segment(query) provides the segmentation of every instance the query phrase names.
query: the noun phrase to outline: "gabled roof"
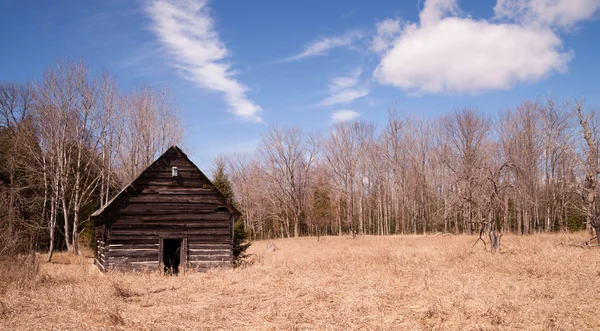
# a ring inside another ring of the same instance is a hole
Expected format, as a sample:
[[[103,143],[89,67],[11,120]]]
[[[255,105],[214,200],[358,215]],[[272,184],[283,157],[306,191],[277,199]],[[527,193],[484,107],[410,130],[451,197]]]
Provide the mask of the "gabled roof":
[[[216,190],[222,199],[224,205],[233,213],[237,216],[241,215],[240,211],[232,205],[228,203],[223,195],[213,184],[206,176],[188,157],[178,146],[174,145],[169,148],[160,156],[152,163],[146,168],[140,172],[136,178],[127,185],[114,197],[104,206],[94,212],[89,218],[97,218],[103,215],[106,210],[120,197],[129,189],[135,189],[133,185],[137,181],[138,181],[145,172],[164,157],[169,151],[174,150],[178,153],[182,155],[199,173]]]

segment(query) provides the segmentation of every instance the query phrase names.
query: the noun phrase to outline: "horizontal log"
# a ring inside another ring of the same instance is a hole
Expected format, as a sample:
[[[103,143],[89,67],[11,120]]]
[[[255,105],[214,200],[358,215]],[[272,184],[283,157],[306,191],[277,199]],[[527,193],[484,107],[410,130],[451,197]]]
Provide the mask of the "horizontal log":
[[[173,166],[179,167],[177,168],[179,169],[193,169],[198,172],[198,168],[194,166],[194,164],[184,158],[176,157],[172,157],[174,158],[164,158],[158,163],[155,164],[162,169],[167,169],[170,171]]]
[[[232,263],[228,261],[227,262],[217,261],[209,261],[211,262],[203,261],[189,261],[188,264],[188,268],[192,269],[196,268],[201,269],[223,268],[228,268],[232,267]]]
[[[232,260],[232,256],[230,255],[189,255],[188,257],[188,261],[201,261],[210,262],[214,261],[231,262]]]
[[[112,258],[121,257],[153,257],[158,258],[159,249],[115,249],[110,251],[109,257],[114,257]]]
[[[216,191],[212,190],[201,189],[195,188],[184,188],[186,189],[163,186],[137,186],[136,196],[140,195],[151,194],[172,195],[205,196],[212,197],[218,199],[221,197]]]
[[[128,236],[143,236],[147,237],[167,235],[171,237],[179,237],[183,238],[186,237],[209,236],[229,236],[230,232],[229,229],[217,228],[193,229],[178,228],[176,229],[127,229],[111,230],[110,234],[112,239],[113,238]]]
[[[157,268],[159,267],[159,263],[156,259],[156,261],[127,261],[127,263],[125,264],[120,264],[123,265],[130,265],[138,267],[144,267],[144,266],[152,268]],[[112,264],[115,265],[119,265],[117,264]]]
[[[219,246],[224,247],[231,248],[233,243],[233,241],[229,236],[227,239],[220,242],[212,242],[214,241],[209,242],[205,241],[201,238],[191,237],[192,238],[188,238],[188,246],[192,248],[192,245],[204,245],[212,247],[216,247]],[[198,248],[197,246],[194,248]]]
[[[172,175],[171,167],[167,170],[155,171],[144,172],[139,178],[146,179],[155,179],[178,180],[186,180],[190,179],[195,180],[202,180],[208,184],[208,182],[199,172],[186,169],[182,169],[178,168],[178,176],[174,177]]]
[[[121,220],[121,221],[114,223],[111,228],[111,231],[117,230],[134,229],[156,229],[160,230],[165,229],[194,229],[217,228],[223,228],[227,229],[231,226],[229,221],[203,221],[187,222],[179,220],[151,221],[128,220],[128,221]]]
[[[211,204],[217,206],[225,206],[225,201],[215,194],[216,195],[202,195],[180,194],[156,194],[143,194],[132,196],[127,199],[128,203],[180,203],[185,204],[194,203]]]
[[[199,241],[193,241],[190,239],[188,239],[188,245],[190,248],[201,249],[228,249],[232,248],[231,244],[227,243],[207,243]]]
[[[115,265],[107,267],[107,272],[114,272],[114,271],[126,273],[133,272],[151,272],[155,271],[159,269],[158,265],[154,266],[140,265],[141,266],[136,265],[125,264],[121,265]]]
[[[130,263],[134,263],[146,262],[150,263],[155,262],[153,263],[158,263],[158,255],[152,255],[154,256],[146,257],[113,257],[109,256],[107,260],[106,260],[109,266],[112,265],[117,264]]]
[[[133,224],[119,223],[115,223],[110,230],[112,234],[117,234],[123,231],[135,231],[140,234],[149,231],[185,231],[186,229],[186,224],[177,223],[171,224]]]
[[[218,250],[200,249],[202,250],[194,249],[188,249],[188,255],[230,255],[232,254],[232,250],[224,249]]]
[[[115,207],[113,211],[116,214],[126,215],[138,212],[143,213],[149,213],[147,212],[162,214],[196,213],[197,212],[212,213],[217,213],[217,208],[226,206],[220,205],[196,203],[132,203],[130,204],[124,204],[121,206]],[[224,214],[228,212],[227,210],[219,209]]]
[[[199,178],[188,178],[184,179],[179,177],[172,177],[170,178],[139,178],[134,181],[134,186],[157,186],[178,187],[182,188],[186,187],[190,187],[208,189],[215,190],[214,188],[207,180]]]
[[[188,233],[163,233],[160,235],[166,238],[173,238],[173,239],[186,237],[190,240],[199,241],[210,243],[227,243],[231,242],[229,235],[191,235]],[[118,235],[112,236],[111,234],[110,240],[116,244],[135,244],[134,240],[135,241],[149,243],[157,242],[159,239],[159,235],[153,236],[155,235],[123,236]]]
[[[176,226],[150,226],[116,227],[111,230],[111,236],[134,235],[143,235],[147,236],[152,235],[156,235],[161,236],[165,234],[173,234],[174,237],[178,234],[183,234],[192,236],[201,235],[230,235],[231,232],[229,227],[221,226],[204,226],[198,227],[182,225]]]
[[[165,208],[172,208],[188,209],[192,208],[203,209],[216,209],[220,207],[227,207],[223,201],[206,201],[202,196],[198,197],[194,196],[187,198],[184,196],[175,196],[179,199],[172,199],[172,196],[164,196],[165,199],[169,199],[172,201],[159,201],[162,197],[154,199],[146,199],[149,201],[138,201],[144,197],[130,198],[128,201],[124,202],[120,208],[131,206],[133,208],[141,208],[145,209],[149,207],[158,209]],[[209,195],[209,199],[216,200],[212,198]],[[187,201],[191,199],[195,201]]]
[[[141,242],[148,243],[153,243],[159,239],[159,235],[149,234],[145,234],[122,236],[115,234],[111,232],[109,237],[111,241],[113,241],[115,244],[118,243],[124,244],[123,240],[137,240]]]
[[[161,266],[160,265],[158,261],[154,262],[131,262],[130,264],[137,267],[146,267],[150,269],[157,269]]]
[[[108,246],[112,249],[156,249],[156,251],[159,247],[159,244],[157,240],[155,244],[115,244]]]
[[[184,172],[188,172],[199,173],[197,169],[194,166],[181,164],[168,166],[169,165],[166,164],[157,166],[155,165],[151,166],[142,173],[145,174],[162,173],[166,173],[170,175],[171,175],[172,167],[172,166],[176,166],[178,167],[178,171],[179,173]]]
[[[179,165],[188,166],[192,166],[194,165],[183,156],[178,154],[164,154],[161,158],[154,163],[154,164],[161,165]]]
[[[191,194],[198,195],[212,195],[218,198],[221,197],[220,193],[215,189],[199,187],[175,187],[171,185],[145,185],[141,186],[141,190],[137,190],[138,194],[174,194],[187,195]]]
[[[129,207],[115,210],[113,219],[117,219],[121,216],[153,216],[159,219],[167,219],[172,217],[170,216],[176,216],[189,219],[193,219],[195,217],[187,215],[214,215],[213,218],[217,218],[216,214],[222,214],[225,216],[229,216],[229,212],[216,212],[216,208],[175,208],[171,209],[166,207],[162,208],[148,207],[149,208]]]
[[[109,237],[109,238],[111,245],[115,244],[126,244],[130,245],[145,244],[153,244],[158,243],[159,238],[154,236],[152,237],[132,236],[126,237],[122,237],[116,236],[113,238],[114,237]]]
[[[161,215],[115,215],[113,218],[114,222],[113,225],[118,222],[139,221],[147,221],[168,222],[173,221],[194,222],[205,221],[209,222],[216,221],[229,221],[230,217],[229,213],[198,213],[194,214],[184,213],[179,214]]]

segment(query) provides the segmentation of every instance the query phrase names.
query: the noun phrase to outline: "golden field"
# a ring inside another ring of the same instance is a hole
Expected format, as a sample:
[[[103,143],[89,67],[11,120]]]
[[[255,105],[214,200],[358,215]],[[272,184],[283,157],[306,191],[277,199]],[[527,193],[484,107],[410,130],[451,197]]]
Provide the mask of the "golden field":
[[[254,242],[251,249],[252,256],[248,265],[241,268],[188,274],[172,277],[153,273],[139,274],[99,273],[85,256],[56,255],[53,263],[40,263],[38,273],[3,260],[0,272],[0,329],[13,330],[221,330],[463,330],[600,330],[600,250],[559,245],[565,239],[561,234],[526,236],[504,235],[501,254],[485,252],[481,243],[472,248],[476,236],[394,236],[382,237],[364,236],[353,239],[345,237],[305,238]],[[578,240],[584,240],[584,233],[573,236]],[[274,244],[276,251],[265,248]]]

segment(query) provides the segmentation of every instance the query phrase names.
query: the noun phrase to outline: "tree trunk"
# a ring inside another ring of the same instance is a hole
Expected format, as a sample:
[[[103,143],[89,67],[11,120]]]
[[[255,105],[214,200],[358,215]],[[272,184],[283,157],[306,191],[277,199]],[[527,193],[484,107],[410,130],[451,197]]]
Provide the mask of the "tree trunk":
[[[64,221],[64,229],[65,241],[67,248],[68,252],[73,253],[73,245],[71,239],[71,230],[69,218],[69,210],[67,207],[66,198],[63,197],[61,200],[62,200],[63,213]]]
[[[490,242],[491,250],[493,253],[500,252],[501,237],[503,236],[503,233],[499,231],[493,230],[488,230],[488,234]]]
[[[49,239],[50,243],[48,253],[47,262],[51,262],[54,250],[54,244],[55,230],[54,228],[50,228]]]

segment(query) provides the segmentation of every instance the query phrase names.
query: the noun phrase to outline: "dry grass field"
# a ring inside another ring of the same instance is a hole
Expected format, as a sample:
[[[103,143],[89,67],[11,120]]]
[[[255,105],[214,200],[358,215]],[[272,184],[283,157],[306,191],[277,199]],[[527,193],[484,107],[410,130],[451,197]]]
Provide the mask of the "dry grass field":
[[[345,238],[339,237],[287,239],[271,241],[279,249],[266,251],[267,241],[253,243],[251,263],[243,268],[169,277],[155,273],[139,274],[99,274],[89,263],[89,258],[58,254],[53,263],[41,263],[37,274],[29,273],[3,262],[0,277],[0,330],[51,330],[211,330],[215,329],[238,330],[343,330],[352,329],[375,330],[600,330],[600,250],[557,245],[565,239],[560,235],[540,235],[524,237],[505,235],[501,255],[484,252],[481,245],[470,248],[476,238],[467,236],[405,236]]]

